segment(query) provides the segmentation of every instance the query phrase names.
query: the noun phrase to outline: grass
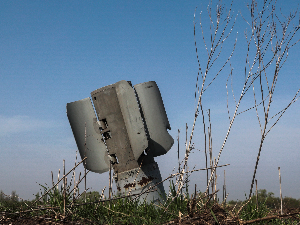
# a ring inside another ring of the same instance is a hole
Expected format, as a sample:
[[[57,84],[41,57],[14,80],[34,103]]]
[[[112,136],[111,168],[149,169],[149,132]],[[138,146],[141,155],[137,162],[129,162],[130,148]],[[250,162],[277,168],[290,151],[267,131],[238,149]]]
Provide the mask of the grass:
[[[38,193],[35,200],[29,201],[20,201],[16,195],[11,197],[1,194],[0,209],[2,216],[0,220],[0,224],[8,224],[20,218],[42,218],[56,222],[66,223],[72,221],[76,221],[82,224],[168,224],[171,220],[178,224],[188,220],[194,220],[210,224],[273,224],[299,224],[300,220],[300,200],[289,198],[285,198],[285,212],[282,217],[278,208],[278,199],[273,196],[273,193],[269,193],[265,190],[258,190],[258,204],[254,196],[250,200],[240,201],[229,201],[228,204],[223,203],[219,203],[213,200],[213,195],[208,196],[203,193],[198,193],[191,195],[188,194],[188,182],[184,194],[177,195],[175,183],[170,180],[170,192],[166,202],[158,206],[135,200],[131,197],[126,197],[114,196],[112,200],[107,199],[97,192],[87,192],[86,199],[81,193],[73,200],[73,192],[69,186],[66,188],[67,192],[65,195],[63,186],[57,187],[49,191],[48,185],[40,185],[42,192],[40,197]],[[295,206],[299,206],[296,211],[287,211]],[[288,213],[295,213],[289,217]],[[66,205],[64,208],[64,200]]]
[[[176,190],[173,182],[170,182],[171,192],[171,197],[175,199],[168,198],[165,205],[169,205],[169,209],[166,211],[164,206],[156,206],[145,202],[141,202],[137,199],[135,200],[131,197],[126,197],[114,196],[114,198],[110,200],[105,198],[97,192],[88,192],[85,198],[82,194],[73,199],[73,195],[70,186],[66,187],[67,193],[65,193],[62,184],[60,188],[55,188],[50,191],[46,184],[41,186],[42,193],[36,194],[36,199],[31,201],[19,201],[18,198],[11,198],[8,196],[0,199],[0,211],[3,215],[3,217],[0,221],[2,222],[21,217],[39,217],[44,216],[52,218],[57,221],[61,220],[78,221],[102,224],[158,224],[178,218],[179,212],[186,215],[189,198],[180,197],[176,196]]]

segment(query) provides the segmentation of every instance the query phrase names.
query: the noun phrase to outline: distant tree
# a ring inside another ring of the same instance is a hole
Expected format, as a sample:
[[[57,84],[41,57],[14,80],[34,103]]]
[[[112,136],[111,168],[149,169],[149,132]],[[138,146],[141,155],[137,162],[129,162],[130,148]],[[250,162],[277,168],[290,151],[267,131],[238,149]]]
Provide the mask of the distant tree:
[[[274,197],[274,193],[272,192],[267,192],[267,190],[265,189],[259,189],[258,192],[258,198],[264,199],[269,198],[273,198]]]
[[[5,199],[4,193],[1,189],[0,191],[0,202],[4,201]]]
[[[258,203],[261,204],[265,204],[268,208],[273,209],[275,208],[278,209],[280,208],[280,198],[278,197],[274,197],[274,193],[272,192],[267,192],[267,190],[265,189],[262,189],[258,190]],[[290,197],[284,197],[283,200],[283,208],[291,209],[292,208],[299,208],[300,206],[300,200],[295,199]],[[252,199],[256,204],[256,199],[253,195]]]
[[[40,197],[40,195],[38,191],[36,195],[35,193],[35,201],[37,201]]]
[[[19,201],[19,197],[16,193],[16,191],[12,191],[11,193],[10,200],[13,202],[18,202]]]
[[[283,200],[283,207],[286,208],[290,208],[288,209],[295,208],[300,208],[300,199],[297,199],[299,200],[289,197],[284,197]]]

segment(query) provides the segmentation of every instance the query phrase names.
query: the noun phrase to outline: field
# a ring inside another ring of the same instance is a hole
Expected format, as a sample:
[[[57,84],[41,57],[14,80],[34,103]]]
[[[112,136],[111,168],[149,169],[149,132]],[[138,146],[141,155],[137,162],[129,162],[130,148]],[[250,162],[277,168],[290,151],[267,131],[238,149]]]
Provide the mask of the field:
[[[216,192],[210,195],[196,192],[190,195],[186,185],[185,192],[181,195],[177,195],[174,183],[170,182],[170,191],[168,199],[165,203],[159,206],[155,206],[152,204],[143,203],[133,200],[135,196],[123,198],[115,197],[110,200],[104,198],[97,192],[82,193],[73,199],[73,193],[68,185],[65,190],[62,185],[59,191],[56,186],[49,192],[49,188],[44,187],[44,192],[47,195],[36,196],[36,200],[30,201],[20,201],[15,193],[11,193],[15,196],[6,196],[1,192],[0,212],[2,216],[0,220],[0,224],[299,224],[300,220],[300,200],[289,198],[283,198],[283,209],[282,214],[280,208],[280,199],[273,196],[273,193],[269,193],[265,190],[258,190],[256,195],[249,200],[235,202],[231,201],[227,203],[214,200],[214,196]]]

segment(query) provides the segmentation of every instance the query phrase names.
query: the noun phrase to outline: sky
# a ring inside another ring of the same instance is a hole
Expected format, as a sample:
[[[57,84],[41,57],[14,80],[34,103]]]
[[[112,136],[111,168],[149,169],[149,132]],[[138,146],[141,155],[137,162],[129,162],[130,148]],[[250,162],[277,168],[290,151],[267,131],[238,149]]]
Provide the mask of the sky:
[[[124,80],[131,81],[133,85],[149,81],[157,81],[171,127],[170,133],[176,142],[167,154],[155,158],[159,166],[163,179],[178,169],[177,148],[178,128],[179,130],[180,160],[184,157],[186,133],[190,135],[193,124],[196,103],[195,96],[196,79],[199,67],[195,47],[195,39],[197,43],[199,61],[204,68],[207,61],[207,54],[204,48],[200,24],[200,12],[206,43],[210,40],[209,22],[206,10],[209,2],[205,0],[179,1],[0,1],[0,179],[0,190],[9,195],[14,190],[22,199],[32,199],[41,188],[39,184],[51,186],[51,170],[56,180],[59,169],[63,170],[63,160],[66,160],[66,172],[74,166],[77,148],[66,114],[66,103],[89,97],[91,92],[99,88]],[[244,71],[247,46],[245,40],[244,31],[248,26],[244,18],[249,19],[246,0],[233,2],[230,26],[236,21],[231,34],[224,44],[221,55],[210,71],[209,81],[215,75],[226,58],[231,54],[233,46],[237,38],[235,51],[231,59],[231,69],[228,63],[203,96],[203,107],[207,128],[208,124],[207,110],[210,108],[213,145],[213,157],[217,157],[229,127],[226,82],[228,76],[233,68],[233,88],[236,99],[240,96],[244,80]],[[283,195],[300,199],[300,173],[299,160],[300,132],[299,102],[297,101],[288,110],[268,135],[264,142],[257,171],[258,189],[266,189],[279,197],[279,186],[278,167],[281,167],[282,191]],[[249,192],[260,142],[260,129],[255,110],[251,110],[236,117],[229,136],[220,158],[219,165],[231,164],[217,169],[217,187],[220,191],[219,197],[222,201],[222,186],[224,182],[224,169],[226,174],[226,186],[229,200],[244,199]],[[289,50],[288,60],[280,72],[270,114],[274,115],[288,104],[300,87],[299,74],[300,68],[299,61],[300,43]],[[190,156],[188,164],[190,169],[205,168],[205,159],[202,117],[198,116],[193,137],[195,149]],[[87,184],[91,191],[101,191],[104,187],[108,188],[108,173],[98,174],[90,172],[87,178]],[[206,172],[194,172],[190,177],[190,187],[193,191],[196,183],[198,191],[206,191]],[[276,11],[282,17],[298,7],[296,1],[288,0],[278,0]],[[239,112],[254,105],[252,88],[242,101]],[[234,100],[232,96],[228,99],[231,119],[234,112]],[[222,2],[228,10],[231,2],[226,0]],[[76,175],[84,169],[81,165],[76,171]],[[196,33],[194,41],[194,12]],[[215,0],[212,4],[214,14],[216,4]],[[165,181],[164,185],[167,191],[169,183]],[[294,24],[299,23],[297,14]]]

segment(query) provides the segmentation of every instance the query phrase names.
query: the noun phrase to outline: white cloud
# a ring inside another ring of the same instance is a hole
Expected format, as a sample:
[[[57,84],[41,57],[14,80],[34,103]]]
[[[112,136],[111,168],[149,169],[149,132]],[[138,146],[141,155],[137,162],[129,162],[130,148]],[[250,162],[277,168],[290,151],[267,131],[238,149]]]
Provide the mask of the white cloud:
[[[41,129],[54,127],[55,125],[49,121],[45,121],[40,119],[36,119],[28,116],[17,115],[13,116],[6,116],[0,115],[0,136],[6,136],[12,134],[26,132],[35,131]]]

